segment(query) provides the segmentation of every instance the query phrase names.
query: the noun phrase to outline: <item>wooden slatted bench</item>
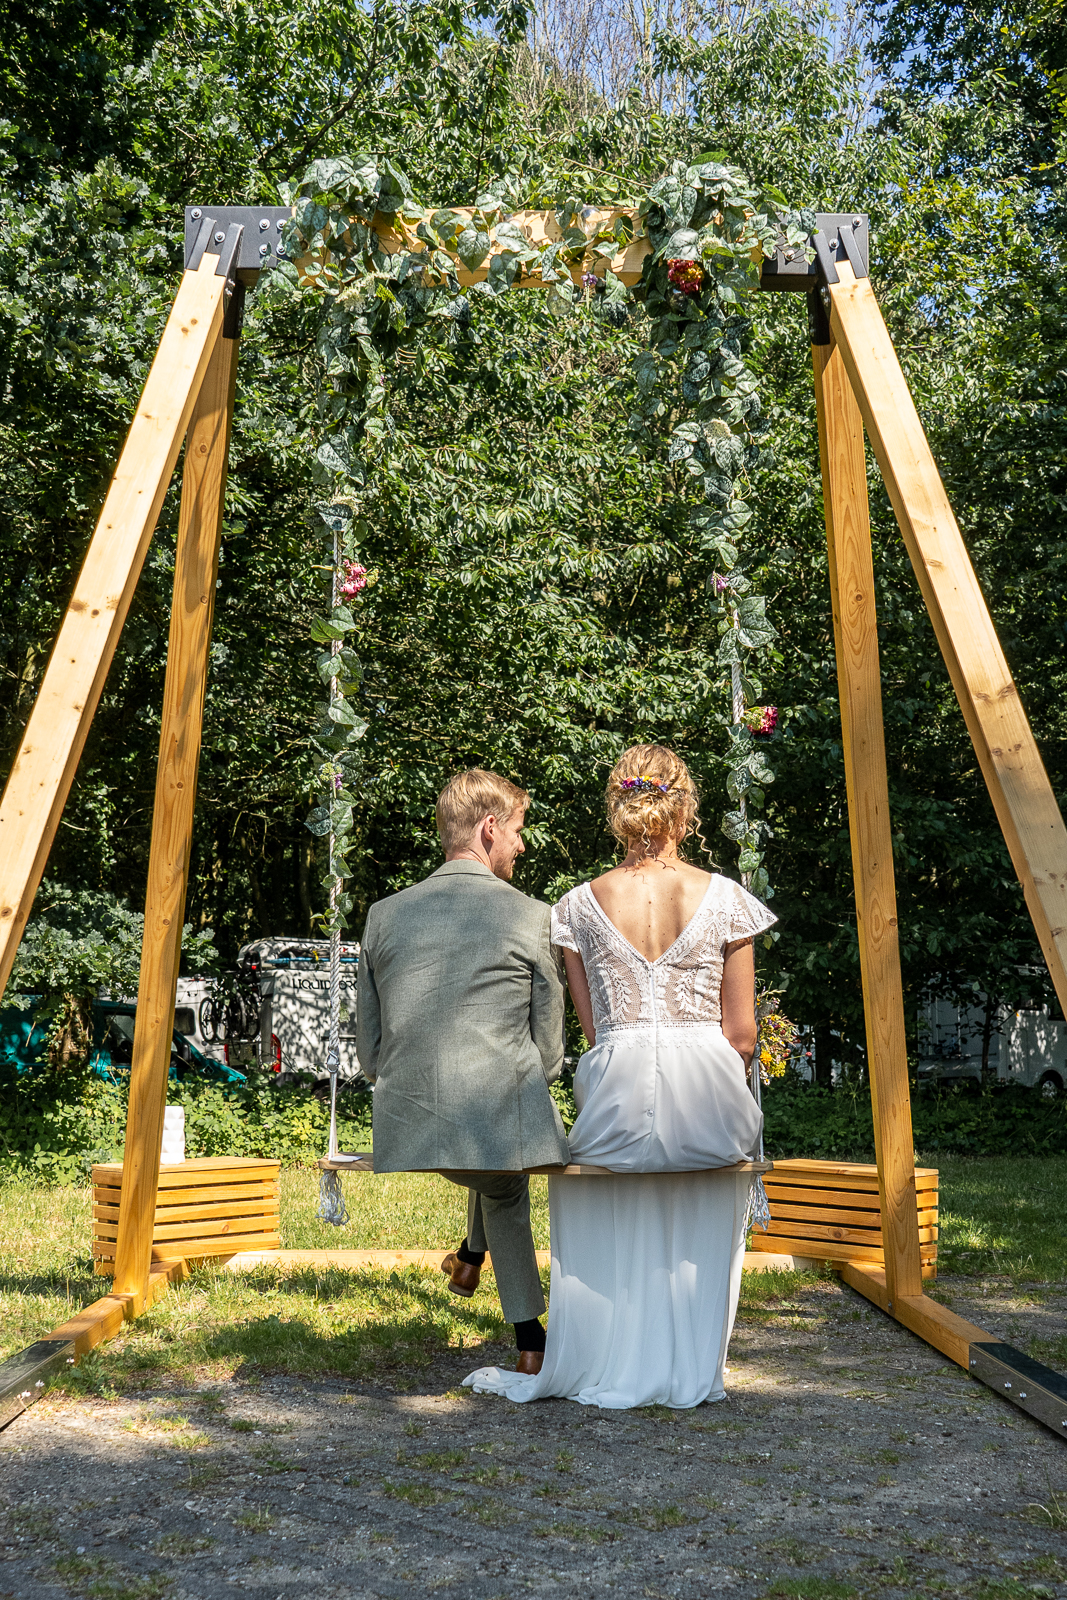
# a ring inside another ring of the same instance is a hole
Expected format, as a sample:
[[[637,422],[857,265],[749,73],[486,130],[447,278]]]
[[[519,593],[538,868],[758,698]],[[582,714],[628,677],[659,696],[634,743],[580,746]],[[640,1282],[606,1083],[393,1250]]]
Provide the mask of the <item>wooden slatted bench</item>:
[[[884,1266],[877,1169],[876,1165],[800,1159],[776,1160],[764,1180],[772,1218],[768,1232],[753,1230],[749,1248],[754,1252],[786,1253],[803,1258]],[[936,1278],[938,1226],[938,1169],[917,1168],[915,1173],[922,1277]]]
[[[279,1161],[255,1158],[209,1157],[161,1165],[153,1232],[152,1260],[227,1256],[243,1250],[280,1250]],[[92,1166],[94,1272],[99,1275],[113,1275],[122,1179],[122,1163],[112,1162]]]

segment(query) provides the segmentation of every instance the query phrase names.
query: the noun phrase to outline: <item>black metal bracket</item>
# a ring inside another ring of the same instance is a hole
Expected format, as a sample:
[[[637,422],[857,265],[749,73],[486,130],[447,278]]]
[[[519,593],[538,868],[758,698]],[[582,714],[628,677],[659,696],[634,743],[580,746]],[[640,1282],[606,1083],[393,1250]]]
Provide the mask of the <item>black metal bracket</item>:
[[[260,271],[276,266],[283,257],[281,249],[281,231],[293,214],[288,207],[212,206],[189,206],[185,210],[185,267],[196,269],[204,252],[200,239],[211,223],[209,239],[216,244],[219,231],[225,236],[237,225],[242,230],[238,250],[233,266],[237,281],[247,287],[256,284]]]
[[[866,215],[858,213],[816,214],[816,226],[806,247],[777,249],[774,257],[764,262],[761,273],[760,288],[769,291],[788,291],[809,293],[825,282],[839,282],[835,263],[846,260],[850,262],[857,277],[869,274],[869,221]],[[811,250],[815,250],[815,260],[807,259]]]
[[[828,346],[831,342],[831,331],[828,313],[824,302],[825,288],[809,290],[807,297],[809,334],[812,346]]]
[[[839,241],[845,252],[857,280],[868,276],[868,264],[865,253],[861,250],[857,241],[854,226],[842,222],[839,229]]]
[[[1004,1342],[973,1342],[969,1348],[969,1370],[971,1375],[1067,1440],[1067,1378]]]

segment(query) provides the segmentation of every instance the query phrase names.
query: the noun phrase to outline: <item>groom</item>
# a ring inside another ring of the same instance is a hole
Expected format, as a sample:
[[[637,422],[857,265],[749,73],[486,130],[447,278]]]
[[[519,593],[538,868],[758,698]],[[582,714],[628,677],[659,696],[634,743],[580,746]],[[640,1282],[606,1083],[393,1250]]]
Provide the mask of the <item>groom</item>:
[[[491,1254],[504,1316],[515,1325],[519,1372],[536,1373],[541,1369],[546,1336],[538,1317],[546,1310],[531,1234],[527,1168],[567,1163],[568,1151],[562,1123],[547,1086],[560,1074],[563,1060],[564,979],[550,945],[550,908],[510,886],[515,859],[525,850],[521,836],[529,795],[495,773],[475,768],[452,778],[437,800],[436,817],[446,862],[426,880],[374,904],[367,915],[358,968],[357,1051],[361,1068],[374,1084],[373,1139],[375,1172],[433,1170],[469,1190],[467,1238],[442,1264],[455,1294],[473,1296],[487,1249]]]

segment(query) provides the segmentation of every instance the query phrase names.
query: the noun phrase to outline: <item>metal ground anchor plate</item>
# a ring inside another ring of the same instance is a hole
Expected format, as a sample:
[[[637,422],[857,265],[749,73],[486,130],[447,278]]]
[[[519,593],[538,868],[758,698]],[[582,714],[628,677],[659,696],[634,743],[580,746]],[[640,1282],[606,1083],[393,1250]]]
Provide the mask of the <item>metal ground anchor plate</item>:
[[[1063,1438],[1067,1440],[1067,1378],[1006,1343],[989,1341],[972,1343],[969,1349],[969,1372],[998,1394],[1043,1423]]]
[[[36,1342],[0,1365],[0,1429],[11,1422],[42,1394],[49,1378],[66,1370],[74,1362],[75,1346],[72,1340],[43,1339]]]

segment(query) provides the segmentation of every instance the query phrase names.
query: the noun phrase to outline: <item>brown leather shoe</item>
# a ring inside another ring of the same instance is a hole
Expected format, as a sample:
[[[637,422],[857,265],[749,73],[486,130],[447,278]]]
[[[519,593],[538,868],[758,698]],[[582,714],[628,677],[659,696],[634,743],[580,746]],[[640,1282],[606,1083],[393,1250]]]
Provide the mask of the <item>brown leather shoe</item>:
[[[441,1263],[441,1270],[449,1279],[449,1287],[452,1292],[464,1298],[471,1298],[479,1286],[481,1267],[461,1261],[455,1252],[450,1252]]]
[[[519,1352],[517,1364],[515,1369],[517,1373],[528,1375],[538,1375],[543,1367],[544,1353],[539,1351],[525,1350]]]

